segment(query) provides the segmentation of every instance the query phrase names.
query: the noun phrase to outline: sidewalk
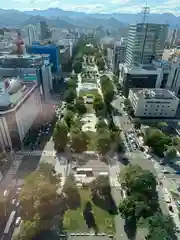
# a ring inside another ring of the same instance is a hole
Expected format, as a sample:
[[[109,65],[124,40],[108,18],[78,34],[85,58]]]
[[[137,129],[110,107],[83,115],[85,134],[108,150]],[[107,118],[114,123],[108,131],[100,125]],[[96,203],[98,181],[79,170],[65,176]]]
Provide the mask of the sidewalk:
[[[120,189],[121,188],[119,183],[117,179],[117,173],[119,173],[120,169],[119,165],[116,163],[115,165],[111,166],[109,166],[109,175],[111,187],[111,193],[114,200],[116,204],[117,208],[118,208],[121,198],[122,200]],[[123,218],[121,217],[120,213],[116,215],[115,216],[115,220],[116,232],[115,239],[120,240],[120,239],[124,240],[128,240],[128,238],[125,232],[124,231],[124,226],[125,222]]]
[[[15,177],[19,167],[22,161],[23,155],[16,154],[15,156],[15,160],[13,161],[11,166],[3,180],[1,181],[0,186],[0,191],[4,191],[4,189],[11,186],[16,184],[16,180]]]

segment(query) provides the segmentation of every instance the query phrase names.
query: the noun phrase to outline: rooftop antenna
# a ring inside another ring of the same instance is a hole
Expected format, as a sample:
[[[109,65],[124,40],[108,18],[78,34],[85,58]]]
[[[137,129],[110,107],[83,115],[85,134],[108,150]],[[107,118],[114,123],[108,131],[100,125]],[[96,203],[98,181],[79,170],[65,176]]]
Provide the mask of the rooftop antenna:
[[[142,15],[143,13],[142,21],[143,23],[147,23],[149,14],[150,12],[150,7],[148,7],[147,3],[147,1],[145,5],[142,9]]]

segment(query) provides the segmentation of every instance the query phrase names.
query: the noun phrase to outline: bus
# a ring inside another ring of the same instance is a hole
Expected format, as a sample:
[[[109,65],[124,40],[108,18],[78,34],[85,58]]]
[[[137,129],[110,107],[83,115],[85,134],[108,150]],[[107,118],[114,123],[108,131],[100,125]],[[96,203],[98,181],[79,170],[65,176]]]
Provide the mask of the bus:
[[[88,177],[92,177],[93,175],[93,173],[92,168],[77,168],[76,172],[77,170],[77,174],[84,175],[86,175]]]
[[[8,234],[10,229],[15,217],[16,211],[12,211],[6,224],[6,226],[4,230],[4,234]]]

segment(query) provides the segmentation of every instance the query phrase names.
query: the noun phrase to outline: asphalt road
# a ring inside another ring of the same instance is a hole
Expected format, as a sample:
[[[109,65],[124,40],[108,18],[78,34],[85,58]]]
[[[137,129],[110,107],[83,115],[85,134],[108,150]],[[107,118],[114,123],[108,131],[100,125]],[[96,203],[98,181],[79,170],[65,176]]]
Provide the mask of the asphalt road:
[[[131,163],[134,164],[136,164],[140,166],[144,169],[146,169],[150,171],[158,178],[158,176],[156,170],[152,161],[148,160],[141,151],[137,149],[137,150],[129,152],[128,150],[125,154],[128,158],[129,158]],[[125,115],[125,111],[122,109],[122,105],[120,104],[124,101],[121,97],[117,97],[112,104],[119,112],[119,117],[118,115],[114,116],[114,119],[121,128],[123,130],[122,135],[122,136],[131,129],[133,129],[133,125],[130,120],[128,116]],[[164,214],[169,214],[169,213],[167,205],[164,200],[163,193],[162,189],[159,186],[157,190],[158,191],[159,199],[160,206]],[[126,166],[120,161],[119,163],[120,169],[122,169]]]

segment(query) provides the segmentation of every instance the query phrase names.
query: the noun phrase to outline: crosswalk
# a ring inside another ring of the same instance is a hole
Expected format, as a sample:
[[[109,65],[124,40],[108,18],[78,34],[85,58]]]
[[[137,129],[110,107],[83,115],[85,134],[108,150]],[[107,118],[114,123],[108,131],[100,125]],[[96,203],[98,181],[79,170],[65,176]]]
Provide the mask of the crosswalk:
[[[11,175],[12,176],[16,175],[17,172],[20,165],[22,161],[23,156],[19,155],[15,155],[15,158],[8,172],[9,177]]]
[[[53,152],[54,153],[52,150],[50,151],[45,150],[47,151],[35,150],[33,151],[21,151],[17,153],[19,154],[26,155],[41,156],[41,155],[48,156],[53,156]]]

